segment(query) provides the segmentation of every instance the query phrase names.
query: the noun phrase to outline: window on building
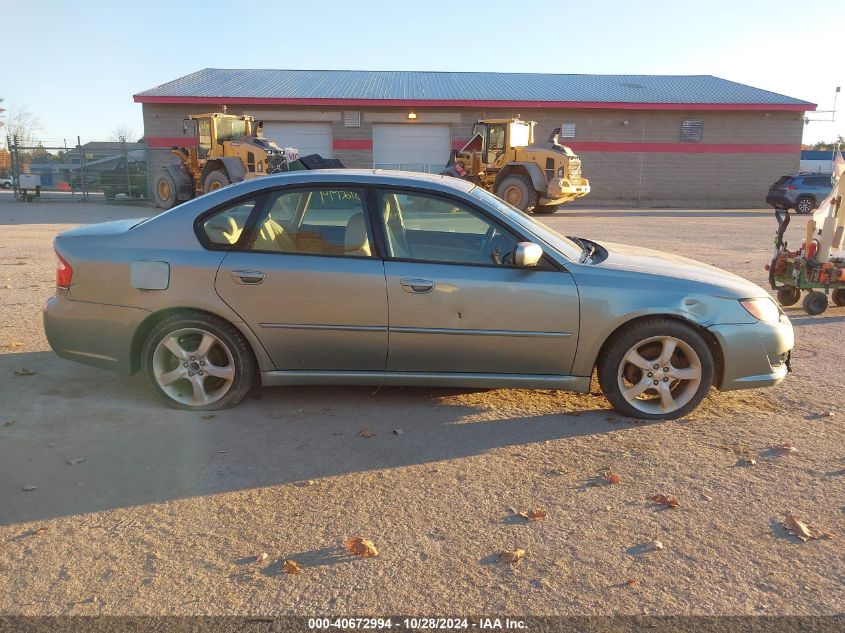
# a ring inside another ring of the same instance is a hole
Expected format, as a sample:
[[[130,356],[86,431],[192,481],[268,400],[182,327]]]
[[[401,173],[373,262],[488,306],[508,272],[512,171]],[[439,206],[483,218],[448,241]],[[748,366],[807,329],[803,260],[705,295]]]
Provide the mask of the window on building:
[[[700,119],[685,119],[682,123],[681,127],[680,140],[687,142],[697,142],[702,140],[703,132],[703,121]]]

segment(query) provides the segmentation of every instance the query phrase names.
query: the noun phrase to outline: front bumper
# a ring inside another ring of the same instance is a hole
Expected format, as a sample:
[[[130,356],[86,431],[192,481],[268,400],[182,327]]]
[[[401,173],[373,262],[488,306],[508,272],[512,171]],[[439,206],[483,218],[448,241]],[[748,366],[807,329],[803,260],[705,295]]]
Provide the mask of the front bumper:
[[[589,194],[590,190],[589,180],[581,178],[579,185],[572,185],[569,180],[564,179],[554,178],[549,183],[547,188],[546,197],[539,202],[542,204],[560,204],[571,201]]]
[[[149,312],[142,309],[70,300],[58,295],[48,299],[43,311],[44,328],[49,344],[56,354],[63,358],[128,375],[132,373],[132,345],[135,332]]]
[[[780,322],[772,323],[760,321],[752,324],[715,325],[707,328],[716,338],[722,351],[724,363],[722,379],[717,387],[723,391],[754,388],[775,385],[782,381],[789,371],[790,354],[794,344],[793,328],[787,317],[781,314]]]

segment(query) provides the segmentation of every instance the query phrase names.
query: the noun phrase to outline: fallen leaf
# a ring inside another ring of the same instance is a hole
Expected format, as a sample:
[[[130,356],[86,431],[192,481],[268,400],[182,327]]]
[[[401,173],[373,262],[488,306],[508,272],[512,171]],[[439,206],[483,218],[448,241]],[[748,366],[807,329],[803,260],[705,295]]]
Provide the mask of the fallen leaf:
[[[31,371],[26,368],[21,368],[20,370],[16,370],[14,371],[14,375],[19,377],[36,375],[34,374],[36,373]]]
[[[363,429],[358,433],[358,437],[365,438],[371,438],[376,436],[377,434],[367,429]]]
[[[500,551],[498,554],[500,561],[515,564],[524,557],[526,553],[524,549],[517,549],[510,551]]]
[[[345,542],[345,547],[351,554],[363,557],[373,557],[378,555],[378,551],[373,542],[363,538],[364,537],[355,537]]]
[[[255,556],[253,558],[250,562],[253,564],[256,564],[261,563],[267,560],[268,556],[267,552],[262,552],[262,553]]]
[[[201,419],[206,420],[214,419],[217,416],[214,414],[209,414],[201,416]]]
[[[783,442],[785,443],[770,447],[775,451],[783,455],[788,455],[797,452],[797,448],[790,442]]]
[[[37,486],[33,485],[25,485],[22,487],[22,491],[27,492],[29,492],[37,490]]]
[[[17,341],[12,341],[5,346],[6,347],[12,349],[20,348],[23,344]]]
[[[15,424],[16,422],[14,419],[4,422],[3,426],[5,427],[9,427]]]
[[[518,513],[518,515],[528,520],[535,521],[540,521],[546,519],[546,511],[540,508],[535,508],[530,510]]]
[[[752,466],[756,466],[757,463],[755,459],[751,458],[743,458],[738,461],[738,464],[741,465]]]
[[[637,584],[637,579],[634,579],[632,578],[625,581],[625,583],[626,585],[631,586]]]
[[[825,532],[820,530],[811,524],[805,523],[793,515],[788,513],[782,523],[787,530],[793,535],[805,542],[810,539],[831,538],[834,536],[832,532]]]
[[[617,473],[610,472],[605,475],[605,479],[611,484],[617,484],[621,483],[622,479],[620,475]]]
[[[76,465],[81,463],[85,461],[85,457],[77,457],[73,458],[70,458],[66,460],[68,465]]]
[[[397,435],[401,435],[405,433],[406,432],[402,429],[394,429],[393,432],[393,434]]]
[[[289,559],[284,561],[283,568],[284,573],[289,574],[299,574],[303,572],[301,565],[294,560]]]
[[[671,508],[675,508],[680,506],[679,501],[676,496],[672,495],[659,494],[651,497],[650,496],[650,500],[654,502],[665,506]]]
[[[652,540],[651,546],[653,550],[663,550],[664,546],[662,542],[658,540],[654,540],[653,542]]]

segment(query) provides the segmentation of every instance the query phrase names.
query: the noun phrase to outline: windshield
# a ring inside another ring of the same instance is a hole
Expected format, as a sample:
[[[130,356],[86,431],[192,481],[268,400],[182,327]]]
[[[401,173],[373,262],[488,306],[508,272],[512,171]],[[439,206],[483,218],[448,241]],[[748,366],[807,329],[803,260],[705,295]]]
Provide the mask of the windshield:
[[[476,187],[470,191],[470,195],[484,202],[529,231],[571,260],[578,262],[583,249],[576,243],[507,203],[480,187]]]
[[[218,143],[236,140],[241,137],[245,136],[246,132],[245,122],[243,120],[235,119],[222,118],[217,121],[217,133]]]

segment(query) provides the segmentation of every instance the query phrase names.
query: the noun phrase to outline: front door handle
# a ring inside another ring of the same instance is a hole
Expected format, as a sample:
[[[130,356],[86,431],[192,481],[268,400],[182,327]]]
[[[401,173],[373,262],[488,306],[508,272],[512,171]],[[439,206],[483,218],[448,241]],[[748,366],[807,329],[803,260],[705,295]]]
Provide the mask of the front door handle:
[[[256,285],[262,283],[265,278],[265,273],[258,271],[237,270],[231,272],[231,276],[236,283],[243,285]]]
[[[434,281],[415,278],[404,278],[400,280],[400,284],[405,292],[412,293],[422,294],[430,292],[434,289],[435,285]]]

